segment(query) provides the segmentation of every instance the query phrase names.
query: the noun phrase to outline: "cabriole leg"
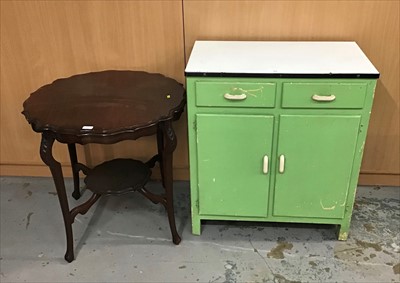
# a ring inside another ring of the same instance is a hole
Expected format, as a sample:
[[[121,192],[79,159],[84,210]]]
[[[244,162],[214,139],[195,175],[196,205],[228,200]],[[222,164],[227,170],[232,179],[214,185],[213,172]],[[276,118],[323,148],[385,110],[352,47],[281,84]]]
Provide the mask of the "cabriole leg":
[[[62,212],[65,227],[67,243],[67,248],[66,253],[64,258],[68,262],[72,262],[74,259],[73,243],[72,222],[71,216],[69,212],[69,207],[65,187],[62,171],[61,164],[55,160],[52,154],[52,147],[54,142],[54,138],[48,133],[43,133],[41,142],[40,153],[41,158],[45,164],[49,167],[54,181]]]
[[[173,130],[171,122],[167,121],[162,124],[163,135],[162,143],[163,141],[163,146],[161,158],[161,168],[163,183],[166,193],[166,205],[169,223],[171,232],[173,239],[173,243],[177,245],[180,243],[181,239],[176,229],[175,218],[174,213],[173,190],[173,173],[172,169],[173,165],[173,151],[175,150],[177,142],[176,140],[176,136]],[[160,142],[160,140],[157,141]]]
[[[165,187],[164,178],[164,172],[162,163],[163,161],[164,140],[163,135],[164,135],[163,131],[162,126],[159,125],[157,128],[157,144],[159,160],[159,164],[161,177],[163,187]]]
[[[72,194],[73,197],[77,200],[80,198],[81,194],[80,195],[79,180],[79,170],[77,167],[78,162],[77,159],[76,147],[75,144],[68,144],[69,155],[70,157],[72,170],[73,176],[74,186],[74,190]]]

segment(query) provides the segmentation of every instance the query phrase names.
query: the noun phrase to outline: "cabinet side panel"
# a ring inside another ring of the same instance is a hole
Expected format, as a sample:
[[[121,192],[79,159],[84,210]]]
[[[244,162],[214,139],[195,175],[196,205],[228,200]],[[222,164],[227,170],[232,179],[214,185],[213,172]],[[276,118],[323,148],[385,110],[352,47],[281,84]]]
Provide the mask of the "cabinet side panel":
[[[186,82],[187,94],[187,105],[188,127],[188,136],[189,156],[190,184],[191,204],[192,226],[192,230],[193,234],[199,235],[201,232],[201,224],[198,211],[198,195],[197,162],[197,154],[196,131],[196,125],[195,116],[196,112],[195,101],[195,78],[187,78]]]

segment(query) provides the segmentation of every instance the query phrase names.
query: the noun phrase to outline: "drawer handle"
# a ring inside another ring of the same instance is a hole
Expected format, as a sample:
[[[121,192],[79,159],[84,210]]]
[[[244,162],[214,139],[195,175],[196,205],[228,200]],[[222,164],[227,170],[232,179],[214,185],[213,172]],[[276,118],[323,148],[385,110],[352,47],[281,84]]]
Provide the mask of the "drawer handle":
[[[263,173],[266,174],[267,174],[269,169],[268,167],[269,163],[269,159],[267,155],[265,155],[263,159]]]
[[[312,97],[312,98],[314,101],[323,102],[330,102],[335,100],[336,98],[336,96],[335,95],[323,96],[315,94]]]
[[[236,95],[232,95],[228,93],[225,93],[224,96],[225,99],[230,100],[245,100],[247,97],[247,95],[243,93],[244,94]]]
[[[285,167],[285,157],[284,155],[280,155],[279,160],[279,173],[282,173],[280,174],[284,173]]]

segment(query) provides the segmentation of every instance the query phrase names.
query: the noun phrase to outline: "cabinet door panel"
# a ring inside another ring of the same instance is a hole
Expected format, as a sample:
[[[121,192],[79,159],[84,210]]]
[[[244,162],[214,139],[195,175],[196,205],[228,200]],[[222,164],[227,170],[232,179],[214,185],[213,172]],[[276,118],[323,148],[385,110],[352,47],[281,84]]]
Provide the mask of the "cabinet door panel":
[[[270,160],[271,155],[273,128],[273,116],[251,115],[197,114],[196,118],[197,128],[197,144],[199,208],[199,214],[210,215],[243,216],[263,217],[267,216],[268,197],[270,173],[263,173],[265,154]]]
[[[277,163],[281,160],[280,155],[284,156],[285,165],[283,173],[277,172],[274,194],[274,203],[273,212],[274,216],[311,217],[336,218],[343,218],[354,155],[360,121],[361,116],[344,116],[290,115],[281,115],[280,120]]]

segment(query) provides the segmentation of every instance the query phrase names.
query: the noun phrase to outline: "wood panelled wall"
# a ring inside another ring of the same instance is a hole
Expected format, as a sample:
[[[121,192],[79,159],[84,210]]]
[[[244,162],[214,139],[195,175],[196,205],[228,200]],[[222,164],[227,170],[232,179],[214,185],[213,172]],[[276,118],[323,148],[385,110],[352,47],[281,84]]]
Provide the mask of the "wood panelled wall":
[[[29,94],[42,85],[50,82],[59,77],[65,77],[77,73],[108,69],[139,69],[151,72],[159,72],[184,82],[184,63],[189,56],[195,40],[277,40],[356,41],[380,72],[362,167],[360,182],[366,184],[400,184],[399,103],[400,99],[399,76],[399,1],[229,1],[160,0],[156,1],[1,1],[1,152],[0,159],[2,175],[49,175],[48,169],[42,165],[38,152],[40,136],[31,130],[21,114],[22,104]],[[117,156],[128,156],[145,159],[151,156],[155,150],[154,138],[150,138],[108,146],[92,145],[79,148],[79,159],[92,165]],[[178,147],[174,157],[175,176],[179,179],[188,179],[188,168],[186,120],[185,115],[175,126],[178,136]],[[69,162],[65,146],[56,145],[56,157],[67,167]]]
[[[356,41],[369,58],[380,72],[381,76],[378,82],[361,172],[360,183],[369,184],[400,184],[400,176],[399,111],[400,95],[399,82],[400,78],[399,67],[399,1],[305,1],[295,0],[293,1],[184,1],[185,45],[187,58],[196,40],[273,40],[282,41],[286,40],[343,41]]]
[[[1,1],[1,175],[50,175],[49,169],[44,166],[39,155],[40,135],[33,132],[21,113],[22,104],[29,94],[44,84],[50,83],[57,78],[70,76],[74,74],[107,69],[128,69],[162,73],[184,84],[184,58],[182,5],[181,1]],[[134,141],[128,141],[113,145],[102,145],[78,146],[78,159],[93,166],[104,160],[122,156],[139,158],[145,160],[156,153],[155,137],[147,137]],[[179,172],[188,165],[186,121],[182,119],[175,124],[179,146],[175,153],[174,165],[179,178],[188,177]],[[69,162],[68,152],[65,145],[56,144],[54,153],[57,160],[68,168]],[[67,169],[63,171],[70,176],[71,170]]]

